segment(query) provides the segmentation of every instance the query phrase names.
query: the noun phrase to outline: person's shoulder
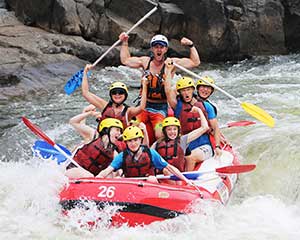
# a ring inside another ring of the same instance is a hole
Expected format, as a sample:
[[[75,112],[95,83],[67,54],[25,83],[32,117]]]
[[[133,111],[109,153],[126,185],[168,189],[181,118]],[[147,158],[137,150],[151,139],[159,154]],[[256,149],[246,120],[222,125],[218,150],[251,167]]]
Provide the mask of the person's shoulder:
[[[150,61],[151,57],[149,56],[143,55],[145,56],[141,56],[139,57],[143,62],[144,63],[148,63]]]
[[[115,158],[118,159],[122,159],[125,153],[126,149],[117,154]]]
[[[212,119],[216,118],[217,112],[216,114],[216,110],[214,106],[215,105],[213,105],[209,102],[208,101],[204,101],[204,105],[206,110],[208,114],[208,118],[211,119]]]
[[[203,101],[204,106],[205,108],[210,110],[214,108],[213,107],[211,103],[207,101]]]
[[[152,156],[159,156],[159,154],[155,149],[151,148],[150,147],[150,152]]]

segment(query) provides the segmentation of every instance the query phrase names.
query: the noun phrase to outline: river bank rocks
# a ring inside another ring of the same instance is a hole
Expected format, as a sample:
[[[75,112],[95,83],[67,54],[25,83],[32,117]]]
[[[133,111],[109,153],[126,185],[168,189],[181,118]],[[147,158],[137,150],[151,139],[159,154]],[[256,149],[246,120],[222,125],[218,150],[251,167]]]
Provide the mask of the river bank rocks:
[[[143,0],[36,0],[0,0],[0,50],[2,57],[0,61],[0,98],[8,98],[14,95],[18,96],[46,85],[50,86],[65,83],[69,77],[86,63],[95,61],[103,52],[117,40],[120,32],[128,30],[137,21],[154,7],[157,1]],[[190,49],[180,46],[179,39],[184,36],[192,39],[200,54],[202,61],[214,62],[219,61],[238,61],[255,55],[278,54],[300,51],[300,5],[298,0],[257,0],[253,1],[239,0],[170,0],[159,1],[159,9],[140,26],[134,30],[130,36],[129,42],[132,49],[136,54],[146,54],[149,49],[149,40],[154,34],[160,32],[169,37],[171,54],[179,56],[187,55]],[[116,47],[101,63],[105,65],[114,65],[119,64],[119,53]]]
[[[108,46],[99,46],[95,43],[86,41],[81,36],[69,36],[61,34],[48,32],[42,29],[24,25],[15,18],[12,12],[0,9],[0,52],[1,56],[0,61],[0,100],[7,99],[18,96],[23,96],[28,93],[49,90],[49,91],[59,84],[62,89],[67,80],[80,69],[83,68],[88,61],[94,61],[107,50]],[[115,64],[119,60],[115,57],[118,53],[115,50],[106,56],[106,64]]]

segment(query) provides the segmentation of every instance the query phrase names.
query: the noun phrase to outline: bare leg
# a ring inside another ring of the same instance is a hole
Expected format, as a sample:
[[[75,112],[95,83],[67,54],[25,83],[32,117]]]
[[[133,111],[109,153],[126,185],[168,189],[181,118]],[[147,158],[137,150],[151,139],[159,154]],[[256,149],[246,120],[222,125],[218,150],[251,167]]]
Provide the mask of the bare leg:
[[[195,167],[196,163],[198,163],[202,161],[203,161],[204,157],[204,154],[202,150],[198,148],[197,148],[193,150],[192,151],[191,155],[187,156],[186,159],[186,165],[185,167],[186,171],[193,171]]]

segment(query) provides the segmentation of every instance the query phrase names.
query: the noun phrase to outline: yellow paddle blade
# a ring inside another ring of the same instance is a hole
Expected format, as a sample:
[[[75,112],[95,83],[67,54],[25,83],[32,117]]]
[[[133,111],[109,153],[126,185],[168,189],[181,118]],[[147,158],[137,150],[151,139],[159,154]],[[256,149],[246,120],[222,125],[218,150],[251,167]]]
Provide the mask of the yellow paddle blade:
[[[274,119],[266,112],[262,109],[255,105],[250,103],[242,102],[241,105],[245,111],[255,118],[262,122],[268,126],[272,128],[273,126],[274,128],[275,123]]]

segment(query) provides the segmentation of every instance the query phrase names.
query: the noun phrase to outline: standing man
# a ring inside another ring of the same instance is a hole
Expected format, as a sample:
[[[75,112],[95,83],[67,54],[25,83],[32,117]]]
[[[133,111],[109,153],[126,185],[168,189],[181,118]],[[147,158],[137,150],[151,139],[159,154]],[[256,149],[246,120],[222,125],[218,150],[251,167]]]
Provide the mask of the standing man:
[[[134,57],[130,54],[128,47],[128,40],[129,36],[124,32],[120,34],[119,38],[122,42],[120,57],[122,64],[134,68],[142,68],[149,81],[147,92],[147,98],[146,109],[142,113],[137,116],[138,121],[146,123],[151,145],[154,141],[154,137],[157,139],[162,136],[162,128],[161,124],[164,118],[167,117],[168,105],[164,85],[164,70],[166,55],[169,45],[168,40],[165,36],[160,34],[156,35],[151,39],[150,44],[152,55],[152,57],[148,56]],[[190,39],[186,38],[181,38],[181,44],[190,48],[190,54],[189,58],[172,58],[172,61],[186,68],[190,68],[197,67],[200,63],[200,59],[197,50]],[[154,129],[154,136],[151,134]],[[172,74],[174,76],[174,70]]]

